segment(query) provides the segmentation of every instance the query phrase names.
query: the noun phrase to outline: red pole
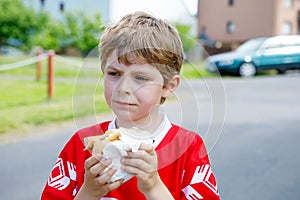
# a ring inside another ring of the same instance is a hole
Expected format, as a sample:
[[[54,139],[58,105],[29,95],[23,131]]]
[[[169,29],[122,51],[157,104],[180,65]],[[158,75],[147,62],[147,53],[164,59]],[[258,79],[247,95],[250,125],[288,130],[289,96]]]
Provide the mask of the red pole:
[[[54,51],[50,50],[48,54],[48,99],[51,100],[52,100],[53,96],[53,92],[54,76],[54,70],[53,63]]]
[[[42,62],[40,59],[38,62],[37,60],[36,71],[36,80],[39,81],[40,81],[41,77],[42,63]],[[37,51],[36,56],[38,57],[42,55],[42,48],[38,48]]]

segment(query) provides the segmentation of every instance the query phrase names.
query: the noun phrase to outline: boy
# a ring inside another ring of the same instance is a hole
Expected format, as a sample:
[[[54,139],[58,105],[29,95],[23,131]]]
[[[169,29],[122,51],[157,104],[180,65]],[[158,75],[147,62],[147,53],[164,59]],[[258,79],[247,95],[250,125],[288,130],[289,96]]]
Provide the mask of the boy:
[[[105,122],[80,130],[71,138],[62,151],[49,178],[42,195],[42,199],[104,199],[203,199],[215,200],[219,198],[215,180],[203,142],[199,135],[171,123],[164,114],[160,113],[160,106],[172,93],[178,87],[180,80],[179,74],[183,60],[182,44],[178,32],[171,25],[146,13],[140,12],[125,15],[118,23],[107,28],[100,41],[101,67],[104,74],[104,93],[106,101],[116,116],[112,122]],[[112,162],[110,158],[104,158],[101,154],[92,156],[90,151],[84,151],[83,139],[88,136],[103,134],[107,129],[114,129],[121,127],[128,128],[137,127],[152,134],[153,145],[142,143],[137,151],[128,151],[128,155],[121,159],[123,171],[135,176],[127,181],[121,180],[110,182],[111,177],[118,171],[113,167],[108,167]]]

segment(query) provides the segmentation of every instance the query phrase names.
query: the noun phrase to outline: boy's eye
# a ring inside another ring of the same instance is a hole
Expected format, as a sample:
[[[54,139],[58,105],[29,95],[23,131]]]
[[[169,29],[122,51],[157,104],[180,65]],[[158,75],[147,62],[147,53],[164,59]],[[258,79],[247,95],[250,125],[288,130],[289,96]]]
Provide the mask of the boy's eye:
[[[135,79],[139,81],[147,81],[150,79],[148,77],[144,76],[136,76]]]
[[[110,76],[120,76],[121,74],[117,72],[111,71],[110,71],[106,73]]]

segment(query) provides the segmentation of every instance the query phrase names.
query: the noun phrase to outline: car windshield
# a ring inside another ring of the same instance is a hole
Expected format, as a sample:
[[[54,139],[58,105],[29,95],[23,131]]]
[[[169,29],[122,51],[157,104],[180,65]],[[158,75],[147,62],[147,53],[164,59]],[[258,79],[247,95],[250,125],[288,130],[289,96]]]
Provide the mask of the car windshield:
[[[257,39],[252,39],[244,43],[239,47],[238,47],[236,51],[241,52],[251,52],[256,51],[259,47],[266,39],[267,38],[255,38]]]

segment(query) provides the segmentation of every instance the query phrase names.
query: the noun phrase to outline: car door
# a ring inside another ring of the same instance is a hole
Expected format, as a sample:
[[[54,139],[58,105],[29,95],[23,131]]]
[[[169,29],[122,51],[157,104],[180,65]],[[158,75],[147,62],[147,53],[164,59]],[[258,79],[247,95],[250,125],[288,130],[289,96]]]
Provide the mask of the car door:
[[[288,68],[300,64],[300,37],[298,36],[279,36],[274,39],[269,41],[266,41],[266,44],[262,45],[262,47],[260,50],[260,62],[261,68],[269,69]]]
[[[284,61],[283,56],[284,49],[282,49],[282,45],[280,41],[276,40],[276,38],[270,38],[263,43],[257,52],[257,67],[263,69],[271,69],[279,67]]]
[[[298,36],[291,36],[289,39],[284,42],[284,45],[282,55],[283,55],[282,62],[282,66],[284,66],[288,68],[290,67],[292,68],[296,66],[300,67],[300,37]]]

